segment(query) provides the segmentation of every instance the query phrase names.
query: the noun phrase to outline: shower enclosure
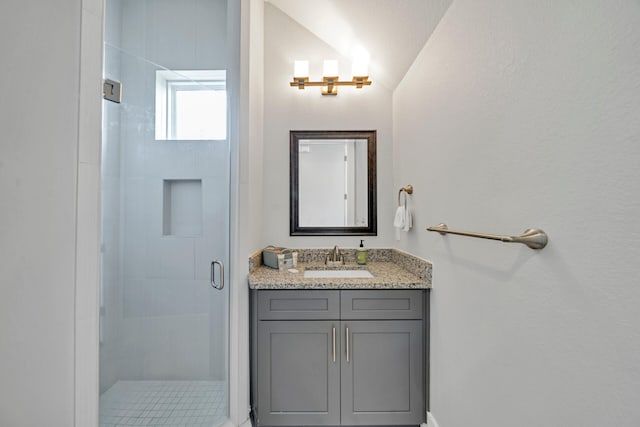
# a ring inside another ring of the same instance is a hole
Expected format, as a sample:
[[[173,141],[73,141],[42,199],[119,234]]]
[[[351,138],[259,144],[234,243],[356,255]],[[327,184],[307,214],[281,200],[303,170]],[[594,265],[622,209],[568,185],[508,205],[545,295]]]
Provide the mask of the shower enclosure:
[[[228,316],[229,296],[224,267],[229,264],[229,218],[230,152],[228,130],[227,62],[227,0],[106,0],[104,62],[104,78],[122,83],[121,103],[103,100],[101,287],[100,294],[100,426],[141,425],[220,426],[228,417]]]

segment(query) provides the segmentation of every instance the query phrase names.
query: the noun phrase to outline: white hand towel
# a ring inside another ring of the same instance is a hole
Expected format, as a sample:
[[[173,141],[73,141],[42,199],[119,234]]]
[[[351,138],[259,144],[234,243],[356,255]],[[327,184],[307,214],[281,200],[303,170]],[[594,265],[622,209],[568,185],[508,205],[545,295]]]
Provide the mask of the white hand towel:
[[[405,210],[404,206],[398,206],[395,216],[394,221],[394,227],[399,228],[403,228],[405,224],[404,225],[405,217]]]
[[[394,221],[394,226],[396,230],[396,240],[400,241],[400,232],[405,226],[406,214],[405,216],[406,210],[404,206],[398,206],[395,216]]]
[[[404,212],[404,224],[402,230],[406,232],[410,230],[412,227],[412,216],[411,209],[405,207]]]

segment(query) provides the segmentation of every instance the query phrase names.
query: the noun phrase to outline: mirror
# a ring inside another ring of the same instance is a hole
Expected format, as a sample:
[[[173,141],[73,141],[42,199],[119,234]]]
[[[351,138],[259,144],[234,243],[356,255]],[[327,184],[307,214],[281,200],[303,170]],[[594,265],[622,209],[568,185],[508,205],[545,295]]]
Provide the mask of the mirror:
[[[290,131],[290,235],[377,235],[376,182],[376,131]]]

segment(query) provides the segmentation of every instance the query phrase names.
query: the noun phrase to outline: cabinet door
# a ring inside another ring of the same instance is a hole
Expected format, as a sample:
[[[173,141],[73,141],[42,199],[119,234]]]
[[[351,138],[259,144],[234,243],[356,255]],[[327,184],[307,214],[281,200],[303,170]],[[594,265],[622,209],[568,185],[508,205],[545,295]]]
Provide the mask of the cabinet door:
[[[258,425],[296,426],[305,425],[338,425],[340,421],[340,376],[339,323],[327,321],[260,321],[258,327]]]
[[[415,425],[424,422],[425,414],[423,359],[423,345],[422,320],[400,320],[396,321],[342,321],[343,347],[341,382],[341,424],[346,425]]]

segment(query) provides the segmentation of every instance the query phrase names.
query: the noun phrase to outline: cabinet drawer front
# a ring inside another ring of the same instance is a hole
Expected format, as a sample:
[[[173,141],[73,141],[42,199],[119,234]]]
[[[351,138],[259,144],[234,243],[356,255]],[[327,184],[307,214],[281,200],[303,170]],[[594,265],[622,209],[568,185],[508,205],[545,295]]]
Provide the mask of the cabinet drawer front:
[[[419,290],[368,290],[362,291],[355,290],[351,291],[341,291],[341,319],[422,319],[423,315],[423,291]]]
[[[340,299],[339,291],[303,290],[275,290],[273,291],[260,291],[258,295],[258,316],[259,320],[306,320],[339,319]]]

